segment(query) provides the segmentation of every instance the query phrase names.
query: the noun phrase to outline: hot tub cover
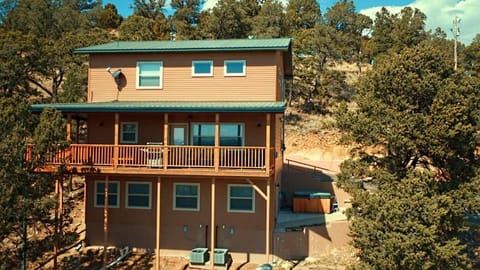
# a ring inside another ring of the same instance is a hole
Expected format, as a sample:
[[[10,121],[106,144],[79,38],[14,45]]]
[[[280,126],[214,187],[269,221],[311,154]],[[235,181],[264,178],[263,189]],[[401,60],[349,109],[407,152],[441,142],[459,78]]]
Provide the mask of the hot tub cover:
[[[318,198],[323,198],[323,199],[327,198],[331,198],[331,194],[330,193],[325,191],[311,190],[300,190],[294,192],[294,197],[297,198],[311,198],[309,199]]]

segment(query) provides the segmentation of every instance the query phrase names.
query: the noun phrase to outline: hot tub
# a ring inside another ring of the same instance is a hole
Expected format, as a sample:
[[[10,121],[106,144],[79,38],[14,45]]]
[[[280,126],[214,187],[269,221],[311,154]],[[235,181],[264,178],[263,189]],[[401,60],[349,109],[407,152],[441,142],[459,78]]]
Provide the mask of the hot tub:
[[[298,213],[322,213],[326,214],[330,213],[331,209],[331,202],[332,198],[329,192],[313,190],[302,190],[294,192],[293,197],[293,212]]]

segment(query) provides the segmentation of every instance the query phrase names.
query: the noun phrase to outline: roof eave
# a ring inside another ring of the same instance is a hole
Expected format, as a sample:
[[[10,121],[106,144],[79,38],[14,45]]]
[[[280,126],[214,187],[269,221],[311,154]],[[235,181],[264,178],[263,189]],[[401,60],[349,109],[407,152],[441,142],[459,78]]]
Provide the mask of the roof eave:
[[[247,106],[193,106],[181,106],[157,105],[149,105],[145,106],[139,105],[125,105],[113,106],[110,104],[91,104],[87,103],[69,104],[35,104],[31,106],[31,111],[38,114],[47,108],[54,108],[63,112],[64,113],[105,113],[128,112],[164,113],[175,112],[237,112],[235,113],[244,112],[260,112],[283,113],[286,108],[286,102],[275,102],[275,103],[267,106],[263,105]]]
[[[211,48],[207,49],[203,48],[195,49],[197,48],[187,49],[154,49],[156,48],[148,49],[82,49],[82,48],[73,50],[75,54],[94,54],[117,53],[179,53],[202,52],[222,52],[245,51],[287,51],[290,49],[287,47],[270,48],[254,47],[250,47],[248,48],[221,48],[217,49],[215,48]]]

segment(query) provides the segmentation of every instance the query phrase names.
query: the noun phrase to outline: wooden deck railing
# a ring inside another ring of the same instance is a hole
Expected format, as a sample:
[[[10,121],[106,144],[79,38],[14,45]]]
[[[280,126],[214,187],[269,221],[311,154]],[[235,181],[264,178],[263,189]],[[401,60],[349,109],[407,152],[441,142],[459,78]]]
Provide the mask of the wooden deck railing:
[[[103,144],[71,144],[67,150],[62,151],[58,151],[53,155],[47,157],[47,164],[52,165],[59,165],[63,163],[74,166],[81,166],[85,165],[96,166],[131,167],[162,168],[205,168],[234,169],[260,169],[265,170],[266,166],[266,147],[226,147],[224,146],[218,147],[218,158],[214,157],[216,152],[214,146],[175,146],[153,145],[118,145],[118,146]],[[29,159],[28,150],[26,159]],[[270,165],[273,165],[271,160]]]
[[[220,147],[220,158],[219,167],[224,168],[265,168],[265,147]]]

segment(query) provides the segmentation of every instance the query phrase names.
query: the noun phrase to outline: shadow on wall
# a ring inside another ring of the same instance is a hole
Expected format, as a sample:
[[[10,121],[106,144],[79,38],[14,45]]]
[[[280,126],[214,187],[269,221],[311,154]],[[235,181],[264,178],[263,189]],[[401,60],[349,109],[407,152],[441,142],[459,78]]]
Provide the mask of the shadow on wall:
[[[273,236],[273,245],[274,247],[273,254],[277,257],[283,260],[294,260],[303,259],[307,257],[318,257],[327,253],[332,249],[340,248],[346,245],[348,245],[351,239],[349,236],[349,221],[335,221],[322,226],[305,227],[300,231],[275,232]]]
[[[308,213],[293,213],[294,218],[291,223],[289,219],[283,224],[286,230],[277,230],[273,236],[273,252],[276,257],[286,260],[296,259],[300,259],[319,256],[329,252],[333,248],[338,248],[347,245],[351,239],[349,236],[349,222],[345,220],[335,221],[322,225],[322,220],[325,222],[327,214],[321,213],[316,214]],[[336,201],[341,208],[349,206],[350,195],[338,187],[335,182],[336,178],[334,174],[328,174],[322,171],[321,168],[313,166],[300,162],[290,162],[284,166],[282,181],[282,196],[281,207],[285,210],[292,210],[294,193],[299,191],[310,190],[321,191],[330,193],[334,198],[331,202]],[[305,222],[306,226],[298,226],[293,229],[289,229],[289,224],[300,223]],[[332,213],[333,216],[338,213]],[[312,221],[319,221],[312,223]]]
[[[295,162],[285,163],[282,178],[282,191],[281,208],[285,209],[292,208],[293,204],[293,196],[296,191],[307,190],[312,190],[328,192],[334,197],[333,201],[337,201],[339,207],[347,207],[351,196],[336,185],[336,177],[334,174],[326,173],[318,167],[304,163],[296,163]]]

